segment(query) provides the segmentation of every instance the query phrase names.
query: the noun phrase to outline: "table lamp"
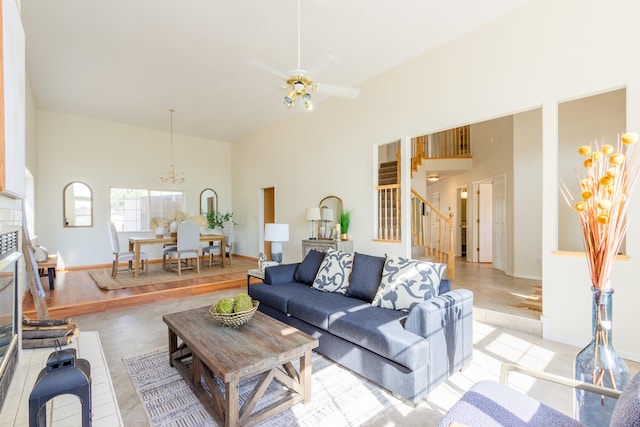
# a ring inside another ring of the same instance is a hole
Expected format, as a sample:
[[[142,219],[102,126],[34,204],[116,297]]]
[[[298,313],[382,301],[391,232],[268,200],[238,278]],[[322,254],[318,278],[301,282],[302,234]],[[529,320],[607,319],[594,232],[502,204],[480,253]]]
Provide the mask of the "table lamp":
[[[284,224],[269,223],[265,225],[265,235],[264,240],[272,242],[272,260],[278,262],[278,263],[282,262],[282,247],[281,242],[289,241],[289,224]]]
[[[310,240],[314,240],[316,239],[315,234],[316,227],[314,227],[314,222],[321,219],[320,210],[320,208],[315,207],[317,208],[306,208],[305,215],[307,221],[311,221],[311,235]]]

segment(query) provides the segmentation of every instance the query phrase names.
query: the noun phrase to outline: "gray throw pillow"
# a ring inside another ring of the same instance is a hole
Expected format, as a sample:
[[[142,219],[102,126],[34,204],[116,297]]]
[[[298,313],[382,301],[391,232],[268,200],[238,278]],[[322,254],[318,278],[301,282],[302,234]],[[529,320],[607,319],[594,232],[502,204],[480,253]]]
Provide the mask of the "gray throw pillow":
[[[370,303],[375,296],[379,286],[385,261],[385,257],[367,255],[355,252],[354,256],[352,272],[349,281],[349,286],[346,292],[346,296],[360,299]]]
[[[396,310],[410,310],[413,306],[438,295],[441,278],[446,270],[446,264],[434,263],[387,255],[379,288],[371,304],[375,306]]]
[[[294,274],[294,280],[297,282],[311,285],[317,274],[319,268],[325,256],[324,252],[312,249],[307,254],[305,258],[297,268]]]
[[[319,269],[312,286],[316,289],[327,292],[336,292],[344,295],[349,285],[349,277],[351,273],[353,262],[353,254],[329,249],[326,253],[325,257]]]

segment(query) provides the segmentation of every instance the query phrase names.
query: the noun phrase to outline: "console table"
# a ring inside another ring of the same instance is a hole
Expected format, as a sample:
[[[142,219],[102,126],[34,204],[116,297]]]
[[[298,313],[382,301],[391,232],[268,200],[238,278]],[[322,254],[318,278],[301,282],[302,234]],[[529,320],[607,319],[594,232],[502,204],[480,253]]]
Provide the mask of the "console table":
[[[309,251],[313,249],[318,250],[325,252],[329,249],[332,249],[344,252],[353,252],[353,241],[347,240],[349,241],[322,240],[324,239],[309,239],[307,240],[302,240],[302,258],[304,259]]]

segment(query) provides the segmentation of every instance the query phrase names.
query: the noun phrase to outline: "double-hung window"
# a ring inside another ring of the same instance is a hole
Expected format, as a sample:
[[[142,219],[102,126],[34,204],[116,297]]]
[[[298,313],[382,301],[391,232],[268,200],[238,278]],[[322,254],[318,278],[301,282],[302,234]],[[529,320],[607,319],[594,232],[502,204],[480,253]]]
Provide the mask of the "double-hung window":
[[[150,222],[153,217],[173,218],[177,210],[184,211],[185,201],[184,192],[180,191],[163,191],[143,189],[135,189],[111,188],[110,196],[111,200],[111,220],[118,231],[148,231],[150,228]]]

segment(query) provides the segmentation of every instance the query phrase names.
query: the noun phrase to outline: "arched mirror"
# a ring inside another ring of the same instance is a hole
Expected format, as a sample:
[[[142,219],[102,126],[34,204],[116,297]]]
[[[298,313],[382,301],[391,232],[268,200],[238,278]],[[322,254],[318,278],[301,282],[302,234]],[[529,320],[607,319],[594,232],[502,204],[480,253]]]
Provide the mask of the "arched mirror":
[[[327,196],[320,201],[319,206],[321,215],[321,219],[319,224],[318,239],[333,239],[336,237],[335,230],[336,223],[338,222],[343,208],[342,200],[336,196]]]
[[[64,227],[89,227],[93,226],[93,213],[92,192],[89,186],[81,182],[71,182],[63,188],[63,215]]]
[[[205,188],[200,195],[200,212],[202,215],[206,215],[211,212],[218,212],[218,198],[217,194],[213,189],[209,188]]]

